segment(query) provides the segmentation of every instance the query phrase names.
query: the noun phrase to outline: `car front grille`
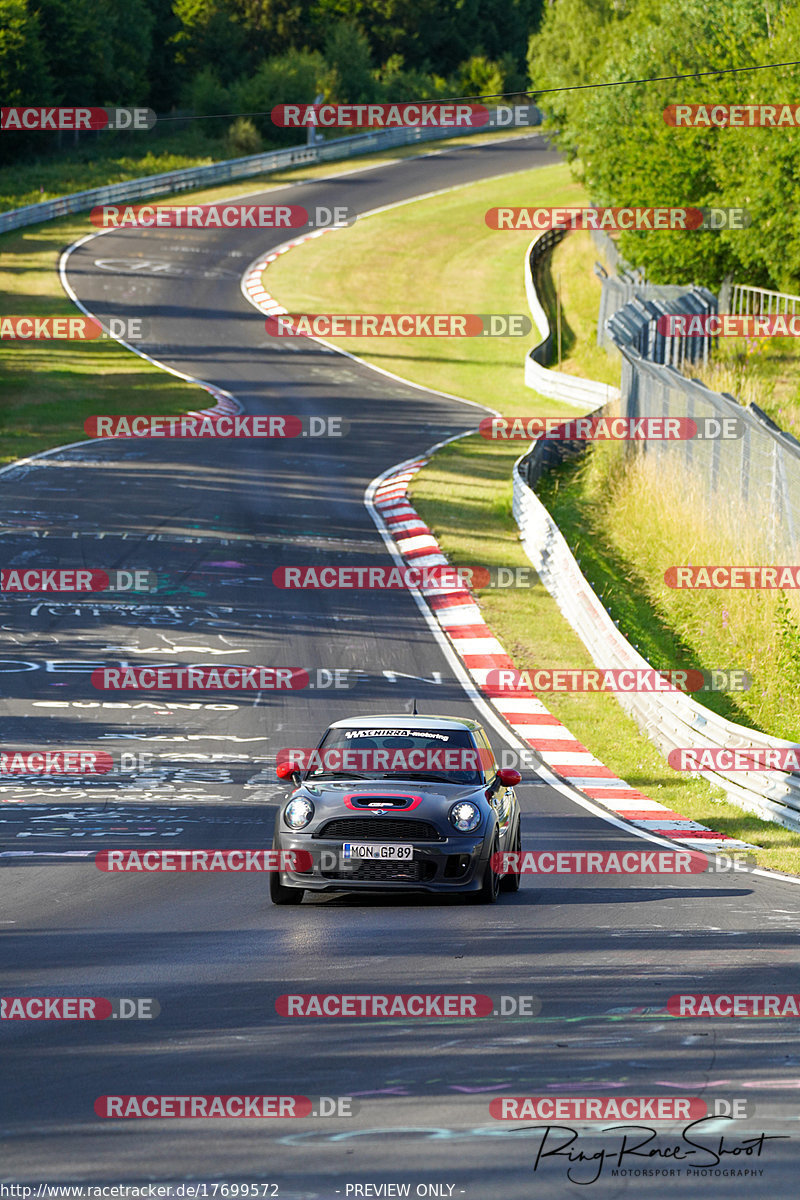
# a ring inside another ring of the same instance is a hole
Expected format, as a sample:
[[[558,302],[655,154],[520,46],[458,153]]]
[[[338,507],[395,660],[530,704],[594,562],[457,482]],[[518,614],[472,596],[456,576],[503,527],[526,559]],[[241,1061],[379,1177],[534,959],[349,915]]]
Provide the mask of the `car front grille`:
[[[351,870],[339,872],[336,867],[322,870],[323,877],[330,880],[340,880],[344,886],[349,882],[430,882],[436,876],[436,864],[431,862],[380,862],[374,861],[360,863]]]
[[[436,842],[444,840],[432,823],[420,820],[383,818],[375,816],[371,818],[340,818],[331,820],[325,824],[313,835],[318,838],[375,842],[417,842],[432,841]]]
[[[321,871],[324,877],[340,879],[344,882],[351,881],[382,881],[415,882],[420,881],[420,862],[370,862],[368,863],[359,863],[352,871],[340,872],[335,868]]]

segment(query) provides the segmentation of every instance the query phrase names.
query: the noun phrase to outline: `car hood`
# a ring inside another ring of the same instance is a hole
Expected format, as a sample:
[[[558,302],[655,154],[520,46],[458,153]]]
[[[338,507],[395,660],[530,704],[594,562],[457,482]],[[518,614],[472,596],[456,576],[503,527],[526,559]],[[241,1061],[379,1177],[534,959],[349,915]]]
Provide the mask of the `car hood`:
[[[432,823],[443,837],[451,834],[448,813],[453,804],[461,800],[470,800],[481,812],[483,818],[475,833],[484,828],[492,810],[485,793],[485,785],[468,785],[409,780],[399,781],[383,780],[375,781],[338,779],[305,784],[295,790],[289,799],[308,798],[314,805],[314,814],[309,824],[301,829],[303,834],[313,836],[332,818],[355,820],[360,823],[366,820],[384,823],[392,819]],[[367,796],[370,800],[385,800],[385,805],[358,803]],[[391,799],[408,797],[408,805],[394,805]]]
[[[323,780],[316,784],[311,781],[303,782],[292,796],[306,795],[317,805],[321,800],[335,805],[339,804],[346,808],[345,799],[368,795],[389,800],[393,796],[412,796],[421,797],[423,801],[444,801],[449,805],[463,798],[475,799],[476,795],[485,799],[486,785],[468,785],[434,781],[390,780],[337,779],[333,780]]]

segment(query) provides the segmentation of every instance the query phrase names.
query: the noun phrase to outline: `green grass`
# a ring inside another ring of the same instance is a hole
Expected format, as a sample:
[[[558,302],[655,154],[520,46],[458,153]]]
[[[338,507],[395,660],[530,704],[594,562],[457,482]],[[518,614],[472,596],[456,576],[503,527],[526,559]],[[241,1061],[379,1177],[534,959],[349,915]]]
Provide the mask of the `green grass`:
[[[554,693],[541,696],[546,705],[589,749],[624,780],[667,807],[731,837],[758,845],[755,855],[759,866],[800,875],[800,847],[795,833],[746,813],[724,800],[722,790],[673,770],[611,695]],[[434,533],[450,561],[458,565],[475,564],[529,566],[510,512],[512,466],[519,450],[472,437],[443,448],[416,477],[412,486],[413,503]],[[561,615],[546,589],[538,582],[531,589],[481,590],[476,593],[485,619],[518,668],[592,668],[595,664],[580,640]],[[665,651],[673,638],[653,621],[651,636]],[[579,499],[571,497],[574,504],[581,519]],[[603,566],[613,577],[613,565]]]
[[[265,271],[264,285],[290,312],[526,312],[521,262],[529,239],[524,233],[492,233],[483,225],[483,212],[493,204],[576,204],[584,198],[560,165],[471,186],[431,200],[418,201],[361,221],[355,227],[297,247]],[[586,746],[624,779],[667,806],[732,837],[757,844],[759,865],[800,874],[796,834],[747,814],[726,801],[720,789],[672,770],[611,695],[551,694],[545,703]],[[475,436],[443,448],[412,483],[413,501],[453,563],[528,566],[511,513],[511,469],[522,448],[521,443],[491,443]],[[471,340],[420,351],[419,340],[335,339],[343,347],[420,384],[458,394],[513,415],[551,415],[564,409],[524,388],[521,381],[524,351],[509,353],[510,341]],[[600,519],[587,509],[585,495],[569,485],[568,468],[550,480],[548,500],[559,495],[559,511],[587,572],[594,576],[605,601],[620,601],[627,633],[658,666],[748,665],[728,658],[704,659],[695,641],[681,638],[658,609],[626,556],[609,538],[592,545]],[[592,667],[594,662],[539,583],[531,589],[477,592],[486,620],[518,667]],[[563,306],[563,370],[618,384],[619,368],[596,344],[596,319],[600,285],[592,271],[595,256],[589,234],[572,234],[557,248],[544,298],[553,306],[556,279]],[[739,695],[709,694],[709,707],[733,719],[747,719]],[[362,263],[379,260],[385,269],[366,273]],[[409,303],[408,280],[414,272],[414,303]]]
[[[800,339],[792,337],[768,338],[726,338],[720,337],[714,356],[706,367],[701,364],[687,366],[685,373],[702,381],[714,390],[726,392],[744,404],[756,403],[778,426],[800,438]]]
[[[91,415],[135,412],[170,415],[206,405],[205,394],[130,353],[113,340],[82,341],[4,341],[0,369],[0,463],[5,463],[54,446],[84,439],[83,421]],[[57,272],[58,259],[65,246],[86,232],[88,221],[76,216],[0,237],[0,316],[75,316],[78,311],[62,291]]]
[[[413,202],[358,221],[354,226],[305,243],[271,264],[264,274],[264,287],[292,312],[431,313],[528,313],[523,270],[525,250],[531,239],[527,232],[490,230],[483,219],[487,209],[497,204],[580,204],[584,195],[563,164],[515,174]],[[333,338],[328,340],[366,361],[418,383],[488,405],[508,415],[562,415],[576,411],[565,404],[539,397],[523,384],[525,354],[538,339],[534,332],[523,338],[487,337],[464,339],[406,338]],[[379,269],[363,270],[367,262],[380,264]]]
[[[616,352],[609,354],[596,343],[597,322],[602,286],[593,269],[598,253],[587,231],[573,231],[557,245],[551,257],[549,271],[545,273],[542,286],[543,302],[555,331],[555,296],[558,292],[562,310],[562,361],[560,369],[555,359],[550,365],[567,373],[619,386],[622,357]]]
[[[83,139],[77,147],[33,160],[22,160],[0,168],[0,212],[107,185],[188,168],[208,165],[228,158],[245,156],[231,152],[224,136],[207,136],[195,122],[188,129],[172,132],[118,134],[99,132]],[[515,131],[494,131],[486,134],[469,135],[438,142],[413,144],[368,156],[370,161],[392,161],[430,151],[438,147],[480,143],[493,138],[515,137]],[[336,169],[336,163],[327,163],[303,172],[282,172],[287,178],[314,177],[314,173],[329,174]],[[239,181],[238,188],[246,190],[253,180]],[[287,147],[265,146],[263,152]],[[300,132],[296,141],[299,146],[304,135]],[[278,172],[269,176],[278,179]]]
[[[797,700],[800,689],[800,600],[795,593],[751,589],[718,591],[669,588],[664,581],[665,570],[672,565],[769,562],[767,498],[754,498],[743,511],[732,497],[718,499],[709,513],[700,485],[688,472],[647,455],[626,457],[619,446],[596,445],[578,466],[566,465],[540,482],[539,492],[580,561],[584,572],[626,635],[655,667],[694,665],[745,669],[752,677],[752,688],[733,695],[703,693],[702,702],[722,715],[751,728],[794,741],[800,733]]]
[[[526,312],[521,259],[529,239],[523,233],[488,231],[482,213],[493,204],[580,204],[584,198],[563,167],[550,167],[454,191],[433,201],[419,201],[358,223],[349,230],[307,243],[270,269],[268,287],[292,311],[381,311]],[[81,437],[84,417],[96,412],[178,413],[197,406],[204,395],[111,343],[6,343],[0,374],[0,457],[3,461]],[[474,436],[444,449],[414,481],[414,499],[454,562],[528,566],[511,513],[511,467],[521,443],[491,443]],[[610,696],[552,695],[547,704],[589,748],[630,783],[672,807],[734,837],[760,844],[760,864],[790,872],[798,869],[794,835],[721,802],[704,781],[688,779],[671,770]],[[570,410],[525,389],[520,380],[528,339],[483,339],[459,341],[458,350],[409,339],[410,345],[363,346],[363,356],[421,383],[462,394],[512,415],[558,415]],[[62,294],[55,270],[62,247],[92,228],[85,217],[73,217],[0,237],[0,314],[68,316],[76,311]],[[530,590],[478,593],[488,621],[518,666],[592,666],[589,657],[545,590],[539,584]],[[562,368],[616,382],[616,367],[600,361],[592,338],[599,285],[591,273],[593,254],[588,236],[572,235],[560,248],[566,358]],[[196,199],[220,199],[264,188],[265,179],[199,192]],[[268,176],[269,184],[337,172],[328,165]],[[380,247],[389,261],[384,272],[363,272],[364,255]],[[407,302],[412,269],[416,302]],[[653,622],[651,637],[668,635]]]
[[[208,164],[224,156],[224,138],[207,138],[196,126],[185,131],[157,135],[144,131],[134,134],[106,134],[102,132],[84,137],[77,147],[71,147],[58,154],[44,155],[32,161],[22,160],[0,168],[0,212],[91,189],[150,175]]]
[[[0,465],[63,444],[84,439],[83,422],[89,415],[139,413],[171,416],[211,403],[205,393],[135,356],[113,341],[3,341],[0,359]],[[59,256],[67,245],[95,229],[86,213],[47,222],[0,236],[0,316],[74,316],[79,312],[64,293],[57,272]],[[209,202],[257,192],[301,180],[333,175],[429,152],[430,142],[352,160],[297,168],[177,195],[175,201]],[[162,159],[126,161],[121,178],[193,163]],[[112,180],[102,173],[109,168],[109,159],[98,159],[89,174],[75,178],[75,191]],[[487,140],[490,134],[447,140],[447,146]],[[60,175],[59,188],[66,178]]]

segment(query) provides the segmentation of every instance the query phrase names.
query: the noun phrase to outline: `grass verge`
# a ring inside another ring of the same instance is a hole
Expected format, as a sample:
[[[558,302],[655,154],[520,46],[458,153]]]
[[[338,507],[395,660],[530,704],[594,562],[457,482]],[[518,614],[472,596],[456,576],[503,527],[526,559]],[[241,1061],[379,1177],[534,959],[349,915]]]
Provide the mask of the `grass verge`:
[[[521,267],[527,236],[510,232],[488,238],[481,214],[493,204],[581,203],[581,194],[560,165],[473,186],[376,215],[328,238],[315,239],[281,258],[265,272],[265,286],[291,312],[526,311]],[[660,802],[729,836],[758,844],[758,863],[771,869],[800,874],[800,848],[792,832],[745,813],[725,800],[721,789],[673,771],[611,696],[554,694],[545,698],[549,708],[599,757],[620,776]],[[455,564],[528,565],[511,512],[511,468],[522,447],[470,437],[442,449],[412,483],[413,501]],[[438,347],[420,354],[418,341],[394,339],[388,350],[365,339],[336,339],[336,344],[418,383],[461,395],[513,415],[549,415],[563,408],[521,386],[523,352],[511,355],[491,338],[465,342],[462,355]],[[641,586],[630,595],[631,566],[608,539],[590,551],[597,528],[580,492],[570,490],[568,477],[560,473],[551,480],[551,494],[560,493],[568,538],[576,540],[584,568],[593,573],[605,600],[630,594],[626,609],[634,641],[660,665],[720,666],[720,660],[705,661],[692,642],[677,635]],[[592,667],[592,660],[542,585],[525,590],[479,591],[478,597],[487,621],[518,667]],[[553,265],[564,310],[563,369],[618,384],[618,369],[595,344],[599,283],[592,273],[594,254],[588,234],[573,234],[558,247]],[[711,694],[710,705],[733,719],[747,719],[738,696]],[[379,256],[386,270],[365,274],[361,265]],[[408,304],[408,279],[413,268],[415,304]]]
[[[702,779],[691,779],[672,769],[611,695],[555,693],[541,697],[547,706],[594,754],[626,781],[664,805],[729,836],[757,844],[756,858],[760,866],[800,875],[800,848],[796,833],[743,812],[725,800],[723,792]],[[529,566],[511,512],[511,470],[519,449],[473,437],[443,448],[413,481],[413,503],[435,534],[448,558],[457,565],[475,564]],[[482,590],[476,593],[485,619],[518,668],[590,668],[595,665],[577,635],[565,621],[546,589],[538,581],[532,589]],[[675,640],[668,629],[654,630],[668,643]],[[579,498],[570,497],[579,521],[582,510]],[[604,568],[613,576],[613,565]]]
[[[269,266],[264,273],[264,287],[292,312],[359,313],[528,313],[523,272],[525,250],[532,237],[524,231],[498,231],[487,228],[484,218],[487,209],[499,203],[514,205],[580,205],[584,195],[564,164],[516,173],[406,204],[358,221],[355,225],[301,245]],[[427,387],[447,391],[511,415],[575,415],[574,407],[538,396],[523,384],[524,355],[539,340],[535,332],[526,337],[489,337],[457,339],[385,338],[332,338],[327,340],[370,363]],[[579,374],[583,358],[572,351],[563,366]],[[380,263],[380,270],[364,271],[363,263]]]
[[[93,414],[150,413],[160,415],[174,415],[211,402],[202,391],[162,371],[111,340],[88,341],[5,341],[0,366],[0,464],[57,446],[87,438],[82,423]],[[87,232],[87,219],[77,216],[35,226],[0,238],[0,316],[73,317],[78,311],[62,290],[57,270],[62,249]]]
[[[566,465],[542,480],[538,492],[581,562],[584,572],[624,633],[656,668],[702,663],[716,667],[745,669],[753,679],[750,689],[733,694],[703,693],[702,703],[739,724],[790,740],[798,739],[797,695],[800,690],[800,600],[795,592],[743,589],[721,591],[667,587],[663,577],[668,567],[704,563],[770,563],[768,497],[760,510],[757,497],[745,508],[732,496],[718,499],[710,513],[699,482],[668,455],[624,455],[619,446],[597,445],[577,464]]]
[[[99,413],[111,415],[127,414],[176,415],[211,403],[205,393],[130,353],[113,340],[81,342],[5,341],[0,366],[0,465],[40,451],[86,438],[82,425],[87,417]],[[75,315],[77,310],[64,293],[58,275],[58,260],[65,247],[94,230],[87,212],[51,221],[0,236],[0,318],[7,316],[59,317]],[[228,199],[306,180],[345,173],[366,165],[372,166],[430,152],[430,142],[351,160],[285,170],[190,193],[196,203]],[[443,147],[476,143],[505,135],[497,133],[447,140]],[[151,172],[142,159],[131,163],[131,176]],[[81,180],[82,188],[110,180],[92,176]],[[150,164],[154,170],[169,169],[161,160]],[[176,199],[183,203],[189,193],[181,192]]]
[[[195,121],[191,128],[178,132],[160,133],[155,137],[145,132],[134,134],[113,134],[102,131],[85,138],[78,147],[69,149],[60,154],[16,163],[0,168],[0,212],[107,185],[188,168],[208,165],[234,156],[227,145],[225,136],[213,137],[203,133]],[[379,153],[387,161],[412,156],[436,147],[438,143],[427,142],[414,144]],[[518,131],[497,131],[443,140],[442,145],[448,146],[468,144],[515,135]],[[329,163],[316,168],[327,174],[337,165]],[[264,153],[285,147],[264,147]]]
[[[700,363],[686,367],[685,373],[700,380],[714,390],[729,393],[743,404],[756,403],[783,430],[800,438],[800,345],[795,337],[760,338],[719,338],[714,356],[706,366]]]

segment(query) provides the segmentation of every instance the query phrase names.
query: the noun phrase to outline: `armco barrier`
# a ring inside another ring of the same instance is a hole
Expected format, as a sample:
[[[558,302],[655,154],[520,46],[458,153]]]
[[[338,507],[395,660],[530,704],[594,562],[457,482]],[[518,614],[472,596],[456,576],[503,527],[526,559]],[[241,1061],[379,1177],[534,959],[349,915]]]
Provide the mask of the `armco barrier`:
[[[494,671],[514,668],[513,662],[486,623],[475,595],[458,582],[450,586],[420,584],[418,601],[435,620],[481,696],[481,703],[489,706],[511,728],[518,739],[532,750],[539,776],[549,782],[551,772],[583,796],[656,838],[665,837],[700,850],[748,848],[752,845],[680,815],[623,781],[571,733],[526,686],[504,695],[488,682]],[[396,547],[397,560],[416,568],[448,565],[440,546],[408,498],[407,489],[416,472],[429,461],[426,457],[399,463],[370,484],[364,499],[388,547]]]
[[[304,163],[319,163],[352,157],[384,149],[421,142],[487,133],[487,127],[456,128],[436,126],[378,130],[318,143],[312,146],[303,145],[198,167],[187,168],[76,193],[44,202],[0,213],[0,233],[102,205],[198,188],[202,186],[233,181]]]
[[[715,339],[712,335],[693,337],[661,334],[658,330],[659,317],[676,314],[706,317],[717,312],[717,297],[706,288],[693,285],[689,288],[672,289],[672,295],[653,294],[660,290],[663,294],[668,289],[650,286],[646,289],[637,289],[631,300],[606,319],[606,335],[611,345],[636,349],[641,356],[652,362],[680,367],[686,363],[707,362]],[[604,292],[617,281],[608,279],[603,282]]]
[[[515,464],[513,478],[513,510],[525,552],[565,618],[584,643],[597,667],[642,669],[650,666],[622,635],[586,579],[551,515],[522,477],[523,461],[542,452],[549,444],[541,440]],[[677,747],[788,747],[794,743],[759,733],[718,716],[684,693],[617,693],[618,701],[665,756]],[[731,800],[742,808],[800,831],[800,778],[779,771],[742,773],[704,772],[729,793]]]
[[[513,465],[513,510],[525,552],[568,623],[576,632],[599,668],[643,668],[651,666],[622,635],[586,579],[558,527],[530,486],[552,465],[579,452],[582,444],[540,439]],[[684,693],[616,693],[620,704],[664,755],[679,747],[712,748],[758,747],[783,748],[796,744],[757,732],[718,716]],[[800,830],[800,775],[777,771],[727,772],[703,772],[699,774],[723,788],[734,805],[793,830]],[[635,351],[623,348],[623,361],[637,360],[640,368],[669,378],[673,385],[691,383],[669,367],[643,362]],[[710,397],[743,412],[735,403],[709,391]],[[640,415],[632,409],[623,400],[622,409],[625,415]],[[714,441],[716,451],[729,448]],[[623,386],[624,397],[630,398],[630,388]],[[709,392],[694,381],[691,387]]]
[[[527,247],[525,265],[525,283],[527,299],[534,323],[542,340],[526,355],[524,381],[527,386],[543,395],[584,409],[588,406],[593,409],[619,396],[619,390],[609,385],[548,369],[544,365],[552,354],[553,336],[548,319],[538,295],[537,284],[545,258],[565,235],[565,229],[550,229],[537,236]]]

